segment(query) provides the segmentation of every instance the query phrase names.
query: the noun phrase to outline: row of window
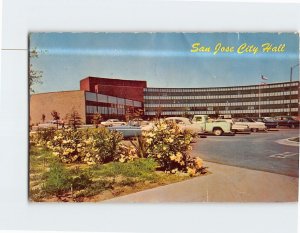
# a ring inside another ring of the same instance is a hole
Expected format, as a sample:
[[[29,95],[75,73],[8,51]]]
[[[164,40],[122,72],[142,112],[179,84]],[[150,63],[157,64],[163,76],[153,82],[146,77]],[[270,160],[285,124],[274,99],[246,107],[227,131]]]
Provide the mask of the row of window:
[[[145,103],[144,106],[145,108],[152,107],[193,107],[200,106],[198,107],[215,106],[236,106],[255,105],[260,105],[279,104],[290,103],[290,101],[288,100],[276,100],[278,101],[273,101],[247,102],[242,102],[224,103],[181,103],[163,104],[153,104]],[[298,101],[297,99],[293,99],[292,98],[291,103],[298,103]]]
[[[217,114],[237,114],[239,113],[244,114],[259,113],[276,113],[285,112],[287,113],[291,110],[288,108],[282,108],[280,109],[270,109],[250,110],[243,110],[217,111],[188,111],[189,114],[195,115],[198,114],[205,114],[207,115],[219,113]],[[160,115],[175,115],[173,116],[183,115],[187,113],[187,112],[183,111],[164,111],[160,113],[162,114]],[[155,111],[147,111],[146,110],[145,115],[152,116],[154,116],[158,113]],[[293,108],[292,107],[291,112],[298,112],[298,108]]]
[[[125,109],[123,108],[104,107],[90,106],[86,106],[86,113],[89,114],[93,114],[97,113],[104,114],[110,114],[125,115]]]
[[[214,99],[240,98],[244,98],[263,97],[284,96],[289,95],[298,95],[298,91],[287,91],[285,92],[278,92],[266,93],[250,94],[230,95],[208,95],[196,96],[198,95],[190,96],[180,95],[176,96],[156,95],[145,95],[144,98],[146,100],[155,100],[166,99],[170,100],[171,99]]]
[[[257,105],[253,106],[250,105],[246,106],[217,106],[211,107],[213,106],[201,107],[174,107],[154,108],[146,108],[146,111],[157,111],[159,108],[160,110],[161,111],[204,111],[217,110],[215,111],[222,110],[247,110],[263,108],[270,109],[270,106],[268,105]],[[287,104],[277,104],[279,105],[274,105],[273,104],[272,109],[290,108],[297,108],[298,106],[294,104],[291,105]]]
[[[234,95],[244,95],[249,94],[268,93],[282,92],[289,91],[287,92],[294,91],[298,91],[298,86],[294,87],[275,88],[249,90],[231,91],[216,91],[196,92],[183,92],[185,91],[179,92],[144,92],[145,95],[150,96],[199,96],[206,95],[204,96],[213,95],[229,95],[227,94]]]
[[[95,93],[91,92],[86,92],[86,100],[89,101],[105,103],[114,104],[124,105],[137,107],[141,107],[142,105],[142,103],[141,102],[117,97],[100,94]]]
[[[266,97],[254,98],[242,98],[244,99],[238,98],[216,99],[202,99],[204,100],[198,99],[172,99],[168,100],[164,99],[154,100],[145,100],[146,105],[147,104],[189,104],[208,103],[206,104],[215,103],[232,103],[237,102],[242,104],[244,102],[252,102],[257,101],[255,102],[262,101],[284,101],[282,100],[294,101],[298,103],[298,95],[294,95],[290,96],[291,95],[287,95],[285,96]]]
[[[279,88],[293,86],[298,86],[298,81],[290,83],[291,82],[275,84],[258,85],[248,86],[231,87],[227,87],[207,88],[144,88],[144,92],[191,92],[201,92],[220,91],[226,91],[245,90],[265,89],[274,88]]]

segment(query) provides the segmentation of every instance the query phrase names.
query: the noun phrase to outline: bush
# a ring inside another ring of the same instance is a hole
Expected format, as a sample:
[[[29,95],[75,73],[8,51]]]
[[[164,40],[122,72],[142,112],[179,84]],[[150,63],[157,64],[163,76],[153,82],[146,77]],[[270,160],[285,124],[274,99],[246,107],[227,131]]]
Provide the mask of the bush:
[[[166,171],[176,172],[177,170],[186,171],[188,163],[188,156],[187,152],[192,149],[191,148],[190,144],[193,138],[193,134],[188,131],[184,131],[180,130],[176,124],[172,122],[161,121],[157,121],[153,129],[148,132],[144,133],[144,139],[146,143],[147,155],[157,160],[161,168]]]
[[[44,174],[43,177],[45,180],[45,182],[43,186],[43,191],[46,193],[53,195],[59,196],[69,191],[71,191],[71,189],[76,190],[81,190],[86,188],[92,185],[91,175],[87,172],[77,171],[68,171],[64,166],[64,165],[57,161],[53,163],[52,163],[49,171]],[[78,175],[72,176],[72,175],[74,173]]]
[[[79,190],[84,189],[88,187],[93,183],[91,179],[91,175],[87,173],[81,173],[80,175],[73,178],[72,179],[72,184],[73,190]]]
[[[55,132],[55,135],[52,140],[47,142],[47,146],[52,150],[54,155],[59,157],[61,161],[65,163],[69,163],[79,161],[81,161],[80,153],[82,149],[82,143],[81,143],[83,135],[81,131],[79,131],[71,129],[66,129],[64,130]]]
[[[58,196],[61,195],[67,191],[71,189],[71,185],[72,185],[69,173],[63,165],[58,162],[54,162],[51,166],[49,171],[44,174],[45,182],[43,188],[44,191],[49,194]]]
[[[55,134],[55,131],[57,131],[53,128],[38,128],[38,129],[35,134],[31,134],[30,139],[30,141],[34,142],[37,146],[44,146],[48,143],[47,142],[52,140]]]
[[[79,162],[83,162],[89,164],[101,163],[105,163],[113,161],[117,156],[119,152],[120,143],[123,137],[121,133],[114,131],[110,131],[105,128],[100,128],[98,129],[82,131],[71,129],[67,129],[60,131],[56,131],[54,138],[46,144],[52,150],[54,155],[59,157],[62,162],[66,163]]]
[[[117,154],[116,160],[123,163],[126,162],[133,161],[135,159],[139,158],[137,151],[137,149],[133,146],[129,146],[129,147],[122,144],[119,147],[118,156]]]
[[[117,156],[119,152],[120,144],[123,138],[122,133],[115,131],[110,131],[106,128],[100,128],[90,131],[86,131],[85,139],[83,141],[83,147],[81,155],[82,157],[82,161],[90,164],[101,163],[105,163],[113,161]]]

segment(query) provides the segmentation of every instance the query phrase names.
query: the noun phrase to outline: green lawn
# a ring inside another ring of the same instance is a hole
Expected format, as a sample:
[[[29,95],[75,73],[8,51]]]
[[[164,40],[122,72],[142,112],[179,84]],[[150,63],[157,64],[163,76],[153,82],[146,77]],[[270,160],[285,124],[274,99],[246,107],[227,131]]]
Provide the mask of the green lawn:
[[[49,150],[31,145],[30,152],[30,186],[29,199],[33,201],[74,201],[78,202],[85,201],[99,201],[151,188],[162,185],[168,184],[185,180],[191,178],[186,174],[182,173],[172,174],[167,174],[157,170],[158,165],[155,161],[149,158],[145,159],[138,159],[128,163],[114,162],[101,165],[71,164],[63,164],[56,159]]]

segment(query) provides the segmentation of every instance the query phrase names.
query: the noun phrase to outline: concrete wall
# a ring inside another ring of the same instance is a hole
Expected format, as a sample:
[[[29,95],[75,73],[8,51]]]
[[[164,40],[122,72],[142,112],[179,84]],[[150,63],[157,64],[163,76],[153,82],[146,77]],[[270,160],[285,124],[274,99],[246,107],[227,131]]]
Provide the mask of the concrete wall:
[[[46,117],[45,122],[52,120],[54,120],[50,113],[54,110],[60,114],[60,119],[65,119],[66,114],[70,112],[73,107],[78,111],[82,119],[83,123],[86,123],[85,102],[85,96],[84,91],[65,91],[61,92],[55,92],[47,93],[35,94],[30,97],[30,104],[29,102],[30,110],[30,115],[31,119],[30,124],[35,124],[42,123],[42,114],[45,114]]]

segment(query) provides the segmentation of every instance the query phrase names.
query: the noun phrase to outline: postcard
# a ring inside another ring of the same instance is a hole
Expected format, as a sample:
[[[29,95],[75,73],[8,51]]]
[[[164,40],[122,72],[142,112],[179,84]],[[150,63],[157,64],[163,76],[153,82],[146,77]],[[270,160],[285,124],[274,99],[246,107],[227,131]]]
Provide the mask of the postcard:
[[[29,112],[29,201],[38,202],[160,203],[177,202],[298,202],[299,152],[299,33],[293,33],[108,33],[56,33],[36,32],[29,34],[28,72]]]

